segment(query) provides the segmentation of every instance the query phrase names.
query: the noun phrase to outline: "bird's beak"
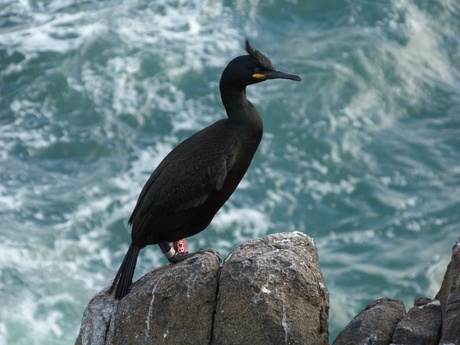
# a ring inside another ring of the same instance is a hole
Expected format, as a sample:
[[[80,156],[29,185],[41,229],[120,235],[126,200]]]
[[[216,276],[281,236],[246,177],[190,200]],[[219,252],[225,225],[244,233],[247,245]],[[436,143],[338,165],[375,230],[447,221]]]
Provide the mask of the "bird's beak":
[[[300,81],[302,80],[300,76],[292,74],[290,74],[274,70],[276,71],[272,71],[262,74],[264,80],[273,79],[287,79],[296,81]]]

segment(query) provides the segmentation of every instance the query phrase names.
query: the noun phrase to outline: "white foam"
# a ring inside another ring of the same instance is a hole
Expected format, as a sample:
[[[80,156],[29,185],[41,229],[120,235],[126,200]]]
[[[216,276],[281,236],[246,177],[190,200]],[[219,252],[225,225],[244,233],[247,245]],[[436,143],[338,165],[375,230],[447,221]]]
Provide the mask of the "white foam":
[[[409,1],[403,3],[401,2],[393,1],[394,5],[404,14],[405,18],[404,29],[406,30],[407,44],[396,47],[393,51],[397,58],[396,61],[401,71],[405,71],[409,77],[407,86],[412,88],[407,91],[413,95],[424,97],[419,92],[419,81],[429,82],[430,79],[436,80],[440,80],[452,85],[454,82],[454,76],[449,58],[445,51],[439,49],[439,42],[442,41],[441,36],[444,33],[451,34],[450,28],[443,26],[440,21],[438,26],[429,13],[423,11],[415,4]]]
[[[0,186],[0,208],[4,211],[16,210],[21,208],[25,200],[23,197],[21,197],[22,192],[19,193],[15,195],[13,195],[9,192],[5,186],[1,185]]]
[[[219,211],[213,221],[213,226],[217,232],[224,232],[231,228],[231,232],[237,243],[241,243],[248,239],[262,237],[267,234],[268,230],[270,227],[270,221],[266,214],[257,210],[246,208],[236,208],[234,207],[231,209],[224,208]]]
[[[63,128],[70,123],[60,121],[53,106],[33,101],[26,91],[19,93],[10,104],[11,122],[2,127],[0,161],[8,163],[12,162],[16,142],[32,155],[59,142],[89,138],[99,143],[108,138],[115,144],[105,146],[109,153],[125,163],[108,163],[101,157],[101,163],[71,174],[36,169],[31,165],[19,165],[10,174],[23,173],[20,185],[0,186],[0,208],[5,213],[29,211],[32,216],[23,224],[16,224],[19,213],[14,213],[6,227],[20,237],[23,229],[28,241],[15,237],[0,244],[0,272],[12,271],[25,278],[24,286],[7,292],[8,307],[0,310],[0,344],[8,339],[10,326],[23,328],[25,336],[35,338],[24,342],[49,343],[48,339],[74,340],[80,321],[79,316],[71,321],[60,304],[67,304],[81,311],[91,296],[110,280],[127,248],[128,242],[112,248],[114,231],[125,231],[129,242],[127,222],[143,184],[160,161],[182,138],[224,116],[218,97],[217,86],[220,71],[228,59],[242,52],[241,39],[244,31],[253,35],[254,27],[250,20],[240,25],[232,7],[219,2],[194,0],[178,4],[167,1],[139,2],[118,2],[105,9],[96,8],[74,13],[74,2],[70,0],[46,2],[41,10],[32,9],[29,1],[16,2],[31,21],[0,35],[0,44],[11,54],[18,52],[25,56],[24,60],[9,65],[0,72],[2,76],[20,73],[36,62],[36,58],[47,52],[72,55],[83,54],[87,60],[74,67],[67,63],[79,63],[78,59],[67,59],[50,71],[68,80],[69,87],[94,103],[97,128],[86,129],[81,138],[71,137],[66,127],[63,136],[54,135],[51,127],[23,128],[23,121],[33,114]],[[338,165],[349,160],[349,155],[373,168],[375,160],[366,154],[365,146],[373,132],[391,128],[400,114],[397,103],[390,103],[387,109],[379,107],[400,91],[403,97],[415,95],[414,103],[423,99],[418,86],[427,77],[451,83],[452,76],[446,56],[436,46],[439,37],[429,18],[409,2],[400,8],[408,17],[408,45],[400,47],[377,41],[375,49],[377,55],[389,54],[395,58],[396,70],[403,72],[401,88],[385,99],[388,84],[384,74],[375,75],[372,88],[364,81],[355,81],[359,90],[343,108],[334,110],[323,104],[324,126],[311,135],[319,139],[325,130],[339,135],[331,145],[331,160]],[[295,174],[251,166],[251,179],[244,179],[239,190],[251,194],[254,180],[262,185],[263,201],[246,202],[241,194],[216,215],[211,227],[219,234],[231,232],[231,236],[217,240],[216,247],[227,251],[247,239],[264,236],[278,224],[273,224],[271,211],[284,207],[288,219],[301,206],[298,200],[308,193],[317,203],[327,197],[346,196],[354,192],[361,179],[346,176],[335,181],[327,176],[334,172],[324,159],[315,160],[291,143],[290,150],[304,170]],[[373,243],[380,235],[372,229],[343,234],[337,233],[319,241],[325,251],[329,245]],[[340,322],[350,321],[363,295],[345,301],[345,295],[336,290],[334,305],[353,311],[339,314]],[[151,128],[152,140],[139,142],[137,129],[146,125],[155,126],[159,117],[165,120],[172,131],[166,135]],[[208,88],[196,97],[187,94],[180,84],[198,76],[209,80]],[[324,65],[333,70],[342,88],[354,73],[346,65]],[[409,209],[421,201],[408,198],[405,202],[391,196],[382,201],[398,210]],[[270,162],[273,147],[267,143],[275,138],[267,132],[259,154]],[[354,264],[353,256],[341,256],[331,251],[330,255],[321,255],[322,259]],[[263,107],[265,85],[251,90],[251,99]],[[142,255],[157,265],[162,260],[159,250],[144,250]],[[235,5],[251,15],[258,8],[257,2],[241,3]],[[85,55],[98,39],[107,44],[104,51]],[[357,53],[363,68],[369,70],[374,67],[369,56]],[[337,101],[334,88],[323,92],[326,101]],[[153,267],[149,260],[140,260],[136,275],[143,275],[142,267]],[[358,270],[373,273],[378,267],[356,265]],[[304,101],[302,111],[291,116],[305,117],[309,103]],[[53,214],[51,209],[62,202],[62,214]],[[415,221],[408,226],[419,232],[423,223]],[[307,54],[299,45],[299,58],[304,64]],[[36,178],[36,173],[54,177],[48,180]],[[382,179],[382,184],[394,183],[394,177]],[[10,306],[19,312],[10,318]],[[338,42],[336,36],[323,44]],[[132,126],[123,117],[136,120]],[[142,75],[145,68],[150,68],[148,76]],[[272,85],[270,91],[285,87]],[[37,80],[32,91],[41,87]],[[393,272],[382,272],[386,278]]]
[[[65,343],[75,339],[81,316],[68,315],[68,309],[83,309],[91,296],[105,285],[117,268],[128,244],[113,248],[113,229],[121,230],[119,224],[126,224],[143,184],[160,161],[178,142],[179,138],[224,116],[221,105],[217,114],[213,101],[218,98],[217,85],[220,71],[227,59],[242,51],[240,29],[231,20],[232,8],[210,1],[192,1],[177,6],[168,2],[152,2],[143,10],[138,2],[122,2],[103,8],[86,4],[79,13],[72,0],[39,3],[34,9],[27,0],[15,2],[18,12],[25,14],[24,24],[1,32],[0,43],[10,56],[17,53],[23,60],[10,64],[0,71],[2,77],[22,73],[36,67],[38,57],[50,63],[42,77],[33,80],[13,97],[8,110],[9,122],[2,126],[0,159],[8,168],[13,180],[21,173],[21,184],[0,186],[0,207],[9,221],[2,224],[17,236],[0,244],[0,272],[13,272],[26,280],[14,290],[2,285],[2,293],[9,302],[0,311],[0,342],[15,336],[10,329],[24,329],[19,343],[49,343],[57,339]],[[66,142],[77,145],[82,140],[100,143],[117,159],[127,161],[123,165],[101,157],[99,165],[81,163],[81,171],[64,164],[72,164],[71,159],[62,161],[66,171],[50,171],[39,163],[37,167],[18,161],[18,170],[10,168],[18,147],[32,157],[59,143]],[[96,120],[94,126],[66,127],[75,124],[54,108],[53,99],[37,100],[29,96],[38,90],[46,90],[47,73],[67,81],[69,88],[94,104]],[[140,126],[151,124],[160,116],[167,118],[172,129],[170,134],[152,138],[149,144],[136,142],[137,134],[122,118],[132,116]],[[205,69],[216,68],[212,75],[208,75],[211,93],[204,101],[187,96],[179,85],[183,78],[199,74]],[[260,233],[266,233],[268,222],[260,211],[243,212],[242,216],[248,218],[248,224],[239,225],[241,236],[252,231],[252,221]],[[147,57],[159,65],[159,69],[148,76],[140,76]],[[162,261],[160,251],[148,250],[141,254],[157,264]],[[107,44],[105,50],[92,55],[93,43],[100,40]],[[34,115],[39,124],[35,129],[24,125]],[[238,222],[238,216],[234,216],[220,224],[232,226]],[[149,260],[141,261],[136,275],[142,275],[142,266],[151,267]],[[16,218],[27,218],[28,211],[32,216],[23,224],[17,224]],[[117,145],[129,148],[118,157]],[[230,247],[231,243],[223,240],[220,245]],[[114,143],[114,147],[106,144],[108,138]],[[85,61],[79,60],[79,54],[85,57]],[[63,133],[55,134],[56,127]],[[18,312],[11,316],[12,308]],[[49,56],[57,58],[49,62]]]
[[[7,32],[0,35],[0,44],[8,48],[11,53],[12,49],[18,50],[25,54],[32,53],[35,57],[37,52],[51,51],[59,53],[64,53],[73,50],[78,49],[83,43],[95,38],[99,35],[107,32],[107,26],[103,25],[97,21],[92,23],[88,21],[88,15],[91,17],[89,13],[80,12],[80,13],[67,14],[63,13],[51,15],[44,15],[37,13],[33,13],[35,23],[29,27],[23,27],[19,30]],[[86,25],[75,25],[76,22],[82,22],[84,20]]]

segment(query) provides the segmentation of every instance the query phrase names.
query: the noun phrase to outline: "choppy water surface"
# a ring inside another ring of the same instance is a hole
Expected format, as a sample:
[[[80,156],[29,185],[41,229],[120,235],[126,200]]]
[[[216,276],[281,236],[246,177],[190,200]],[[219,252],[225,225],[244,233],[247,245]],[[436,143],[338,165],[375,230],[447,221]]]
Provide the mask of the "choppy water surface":
[[[248,96],[264,116],[264,140],[244,181],[207,230],[188,241],[189,250],[212,246],[224,256],[241,241],[276,232],[299,230],[316,238],[325,279],[331,295],[330,325],[331,339],[369,302],[380,297],[400,298],[410,307],[416,295],[433,297],[439,288],[454,240],[460,235],[460,6],[458,1],[251,1],[64,1],[0,0],[0,300],[0,344],[73,344],[88,300],[112,279],[130,242],[127,220],[144,183],[159,161],[179,142],[201,128],[225,116],[217,89],[221,71],[230,59],[243,53],[244,36],[270,57],[278,69],[303,76],[303,83],[275,81],[248,87]],[[143,250],[136,272],[137,277],[166,262],[156,247]]]

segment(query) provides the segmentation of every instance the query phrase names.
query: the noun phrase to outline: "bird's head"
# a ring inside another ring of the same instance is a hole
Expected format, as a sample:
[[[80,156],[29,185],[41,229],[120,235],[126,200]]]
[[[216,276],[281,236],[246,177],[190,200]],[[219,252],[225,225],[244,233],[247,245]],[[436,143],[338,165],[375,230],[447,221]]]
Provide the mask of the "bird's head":
[[[225,69],[222,75],[222,81],[232,84],[242,89],[249,85],[272,79],[288,79],[298,81],[302,81],[299,76],[282,72],[276,70],[271,62],[264,54],[252,47],[249,41],[246,38],[245,45],[245,50],[249,54],[237,57],[230,62]]]

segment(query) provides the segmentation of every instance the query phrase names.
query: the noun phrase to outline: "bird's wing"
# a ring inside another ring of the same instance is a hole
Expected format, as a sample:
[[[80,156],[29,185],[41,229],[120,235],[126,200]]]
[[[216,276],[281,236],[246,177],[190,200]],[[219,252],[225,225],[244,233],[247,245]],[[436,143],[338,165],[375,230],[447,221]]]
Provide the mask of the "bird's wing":
[[[181,156],[186,158],[177,160],[181,155],[172,155],[167,157],[158,167],[147,182],[142,191],[135,209],[130,219],[131,223],[135,218],[142,218],[146,217],[153,220],[161,214],[164,215],[178,213],[202,205],[211,194],[221,189],[227,176],[227,172],[233,167],[234,157],[214,148],[209,148],[207,151],[197,150],[196,154],[190,154]]]
[[[227,158],[223,153],[210,159],[205,154],[184,167],[184,170],[181,174],[179,182],[171,188],[170,194],[175,197],[173,202],[175,213],[194,208],[203,204],[207,199],[209,195],[221,189],[227,176],[228,166]]]

